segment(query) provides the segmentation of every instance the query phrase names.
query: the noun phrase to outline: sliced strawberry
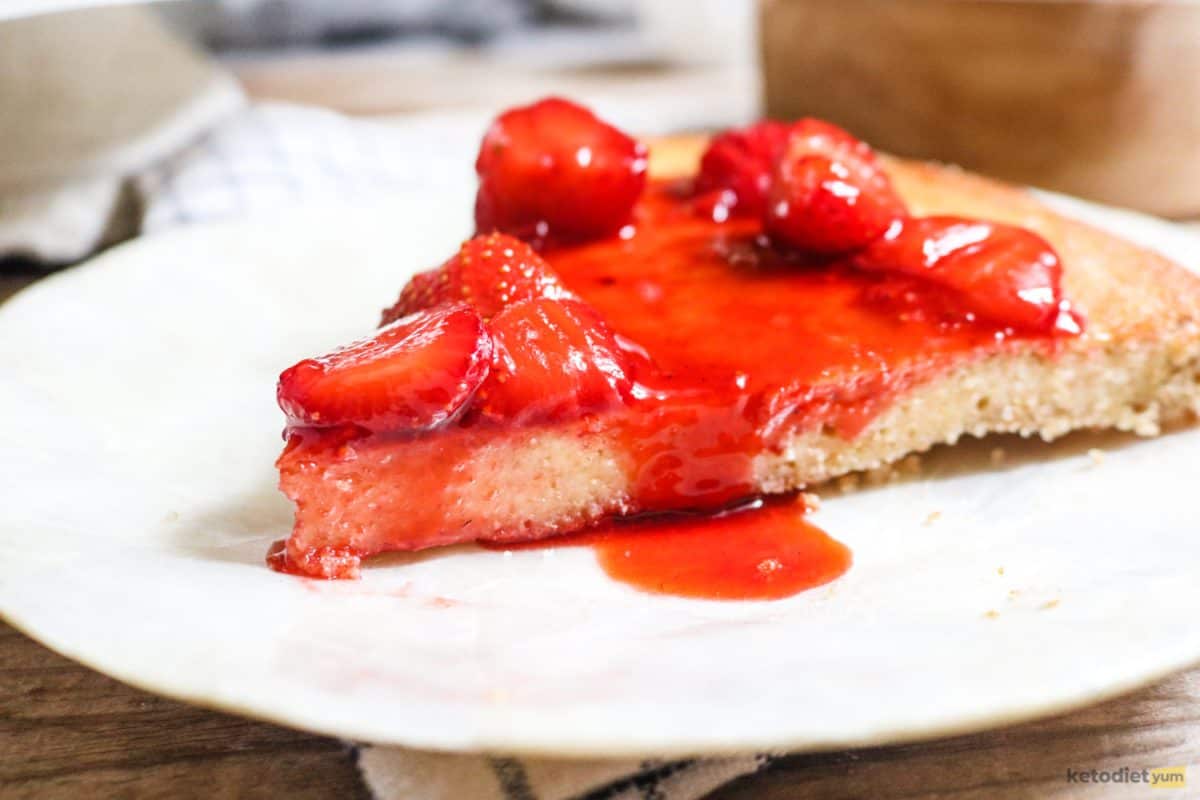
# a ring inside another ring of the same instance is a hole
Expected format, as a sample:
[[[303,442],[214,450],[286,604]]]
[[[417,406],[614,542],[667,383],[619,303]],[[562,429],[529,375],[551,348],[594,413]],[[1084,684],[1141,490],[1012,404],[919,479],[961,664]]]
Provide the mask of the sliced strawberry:
[[[548,98],[529,106],[512,109],[495,120],[483,139],[475,167],[480,180],[475,210],[477,231],[501,230],[526,238],[593,238],[613,233],[630,219],[633,207],[645,186],[647,161],[645,146],[597,117],[587,109],[560,98]]]
[[[743,128],[728,130],[713,139],[702,157],[694,188],[697,195],[698,205],[708,215],[717,207],[741,216],[758,216],[764,211],[772,169],[785,150],[791,126],[787,123],[768,120]]]
[[[487,321],[508,304],[535,297],[558,297],[567,295],[550,266],[525,242],[504,234],[492,233],[477,236],[463,243],[458,252],[439,268],[416,274],[402,292],[396,304],[384,311],[381,324],[385,325],[415,311],[448,302],[469,302]]]
[[[905,208],[869,147],[840,128],[818,120],[802,120],[793,126],[785,152],[772,173],[763,225],[773,239],[788,246],[815,253],[837,254],[860,249],[884,234],[893,223],[905,215]]]
[[[1064,308],[1061,284],[1062,268],[1055,250],[1043,238],[1024,228],[952,217],[910,218],[855,256],[851,263],[859,269],[911,277],[949,292],[950,309],[975,315],[1006,326],[1033,331],[1049,331],[1055,327]]]
[[[494,350],[491,372],[477,394],[475,405],[486,417],[518,423],[572,419],[586,413],[597,412],[620,405],[631,387],[626,364],[627,355],[612,332],[591,307],[577,300],[531,299],[512,305],[500,312],[491,322]]]
[[[276,397],[290,424],[300,426],[334,426],[351,422],[372,430],[426,430],[448,421],[464,406],[489,373],[493,344],[477,311],[462,302],[415,313],[379,330],[373,338],[361,340],[320,358],[303,360],[280,374]]]

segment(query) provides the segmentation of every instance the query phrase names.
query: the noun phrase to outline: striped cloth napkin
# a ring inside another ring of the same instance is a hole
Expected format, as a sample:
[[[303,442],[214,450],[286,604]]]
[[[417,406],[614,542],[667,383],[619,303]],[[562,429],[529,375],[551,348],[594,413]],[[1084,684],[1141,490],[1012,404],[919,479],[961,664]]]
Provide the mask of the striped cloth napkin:
[[[703,759],[616,761],[571,761],[437,754],[393,748],[362,747],[359,753],[359,765],[366,782],[377,800],[459,800],[464,797],[473,800],[691,800],[702,797],[738,777],[760,771],[771,763],[773,756],[759,755]]]

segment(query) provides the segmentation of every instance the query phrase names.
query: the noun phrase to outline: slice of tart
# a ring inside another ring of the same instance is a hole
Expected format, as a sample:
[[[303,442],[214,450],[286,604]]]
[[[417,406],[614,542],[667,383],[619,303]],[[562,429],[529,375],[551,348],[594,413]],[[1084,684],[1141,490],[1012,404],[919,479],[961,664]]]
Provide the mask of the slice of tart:
[[[1153,436],[1167,423],[1200,412],[1200,278],[1152,253],[1056,214],[1029,194],[945,167],[885,158],[836,127],[814,120],[763,123],[708,139],[667,139],[649,149],[567,101],[551,99],[501,115],[486,135],[478,157],[477,235],[441,266],[414,276],[373,335],[333,353],[292,366],[280,378],[279,399],[288,419],[279,485],[296,506],[295,527],[275,563],[315,577],[354,577],[366,555],[473,541],[516,542],[570,532],[618,515],[681,509],[722,509],[759,494],[788,492],[858,470],[872,469],[963,436],[1011,431],[1051,439],[1078,428],[1115,428]]]

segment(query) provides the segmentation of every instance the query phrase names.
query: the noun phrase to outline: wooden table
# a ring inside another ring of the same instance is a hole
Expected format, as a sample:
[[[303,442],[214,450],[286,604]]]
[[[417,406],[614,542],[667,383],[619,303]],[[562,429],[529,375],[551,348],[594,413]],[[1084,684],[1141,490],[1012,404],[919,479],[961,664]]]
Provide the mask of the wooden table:
[[[153,797],[211,797],[368,798],[350,753],[339,741],[188,706],[133,689],[54,654],[6,625],[0,624],[0,798]],[[1172,678],[1149,689],[1063,717],[992,732],[923,744],[789,757],[765,773],[736,781],[712,795],[709,800],[834,800],[858,798],[881,800],[967,800],[1065,797],[1106,798],[1144,797],[1143,792],[1067,783],[1067,770],[1157,767],[1190,764],[1192,790],[1160,793],[1165,799],[1200,796],[1200,668]]]
[[[364,798],[369,795],[354,766],[352,752],[335,740],[196,708],[130,688],[49,651],[0,622],[0,799],[102,797],[225,797]],[[1163,798],[1200,796],[1200,668],[1134,694],[1065,716],[1003,730],[921,744],[789,757],[765,773],[739,780],[716,792],[709,800],[784,800],[872,798],[879,800],[970,800],[1063,797],[1108,798],[1144,797],[1145,789],[1068,783],[1066,771],[1192,765],[1192,789],[1160,793]],[[0,270],[0,302],[37,278],[40,272]]]

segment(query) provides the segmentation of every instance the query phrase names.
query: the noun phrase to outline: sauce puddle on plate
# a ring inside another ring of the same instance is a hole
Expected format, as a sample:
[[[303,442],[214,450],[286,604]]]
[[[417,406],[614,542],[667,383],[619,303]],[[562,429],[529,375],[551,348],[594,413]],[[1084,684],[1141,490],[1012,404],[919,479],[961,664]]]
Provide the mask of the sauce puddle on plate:
[[[509,545],[495,544],[484,545],[492,550],[521,550],[558,547],[591,546],[599,564],[611,578],[650,593],[714,600],[775,600],[828,583],[845,573],[853,560],[850,550],[804,518],[808,508],[798,497],[764,499],[717,515],[683,514],[660,514],[613,521],[595,529],[539,541]]]

